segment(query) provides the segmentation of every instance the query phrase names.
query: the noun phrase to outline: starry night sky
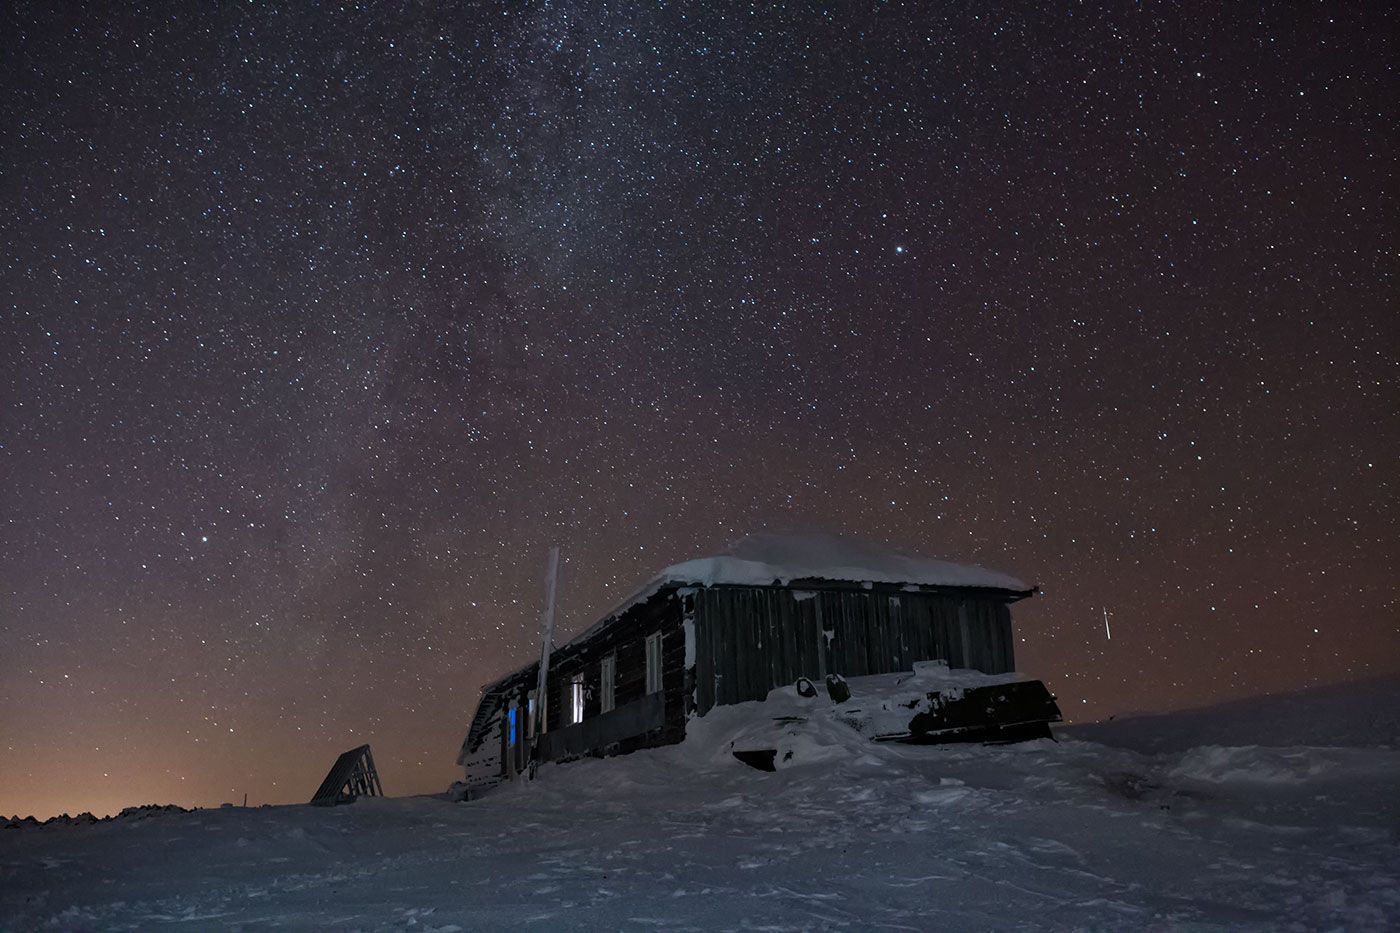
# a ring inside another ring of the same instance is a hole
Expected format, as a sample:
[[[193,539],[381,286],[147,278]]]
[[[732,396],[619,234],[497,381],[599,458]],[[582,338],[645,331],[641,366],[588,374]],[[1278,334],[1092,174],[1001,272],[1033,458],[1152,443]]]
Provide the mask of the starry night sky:
[[[650,573],[758,530],[843,532],[929,556],[977,561],[1042,584],[1045,595],[1016,607],[1019,668],[1047,681],[1073,718],[1177,707],[1400,670],[1400,404],[1396,307],[1396,34],[1385,6],[856,4],[768,6],[557,2],[387,5],[8,6],[0,31],[0,813],[109,812],[128,804],[304,801],[338,752],[368,740],[390,794],[444,789],[481,683],[535,654],[548,545],[564,547],[561,630],[578,631]]]

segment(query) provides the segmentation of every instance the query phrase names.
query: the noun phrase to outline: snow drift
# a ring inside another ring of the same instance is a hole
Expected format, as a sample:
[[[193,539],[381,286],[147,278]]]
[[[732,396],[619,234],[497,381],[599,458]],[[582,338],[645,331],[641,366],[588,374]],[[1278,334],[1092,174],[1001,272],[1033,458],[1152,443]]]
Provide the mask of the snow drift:
[[[0,830],[0,929],[268,928],[454,931],[527,927],[605,929],[1136,929],[1381,930],[1400,928],[1400,751],[1390,745],[1315,747],[1275,735],[1267,742],[1241,741],[1254,714],[1237,723],[1234,742],[1155,752],[1075,739],[1004,746],[914,746],[871,742],[852,729],[819,736],[786,767],[766,774],[737,763],[723,745],[755,720],[734,706],[679,745],[618,758],[544,767],[538,781],[463,804],[436,798],[370,799],[330,810],[306,806],[155,813],[144,819]],[[1176,732],[1172,716],[1140,720],[1137,727]],[[1345,711],[1341,703],[1318,707],[1327,716]]]

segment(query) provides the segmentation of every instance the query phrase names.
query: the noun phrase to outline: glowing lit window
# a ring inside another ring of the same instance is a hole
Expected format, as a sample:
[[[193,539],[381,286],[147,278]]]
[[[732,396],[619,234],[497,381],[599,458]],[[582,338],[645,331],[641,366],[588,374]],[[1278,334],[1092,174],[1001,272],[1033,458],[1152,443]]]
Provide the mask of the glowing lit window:
[[[584,717],[584,675],[580,673],[573,676],[570,682],[570,722],[574,724],[581,723]]]

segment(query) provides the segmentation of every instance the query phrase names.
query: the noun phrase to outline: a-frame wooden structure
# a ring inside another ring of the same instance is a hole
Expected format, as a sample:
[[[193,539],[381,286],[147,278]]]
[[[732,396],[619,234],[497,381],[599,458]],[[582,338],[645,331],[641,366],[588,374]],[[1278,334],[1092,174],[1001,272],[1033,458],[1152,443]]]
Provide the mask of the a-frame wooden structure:
[[[351,802],[359,796],[384,796],[369,744],[341,753],[309,803],[316,805],[332,805]]]

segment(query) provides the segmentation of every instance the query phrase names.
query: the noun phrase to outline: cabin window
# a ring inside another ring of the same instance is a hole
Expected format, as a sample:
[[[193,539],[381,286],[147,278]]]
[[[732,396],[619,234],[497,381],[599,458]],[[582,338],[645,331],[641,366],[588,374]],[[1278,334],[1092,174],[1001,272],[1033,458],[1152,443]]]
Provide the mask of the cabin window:
[[[573,676],[570,682],[570,724],[577,724],[582,722],[584,718],[584,675],[580,673]]]
[[[602,659],[600,666],[600,677],[601,693],[600,702],[601,712],[608,712],[615,709],[616,655],[608,655]]]
[[[536,704],[536,695],[535,691],[530,691],[528,695],[526,720],[525,727],[525,734],[527,739],[533,737],[535,730]]]
[[[517,745],[518,712],[518,708],[515,704],[509,708],[508,715],[508,745],[513,746]]]
[[[646,695],[661,692],[662,688],[662,633],[656,632],[646,638]]]

